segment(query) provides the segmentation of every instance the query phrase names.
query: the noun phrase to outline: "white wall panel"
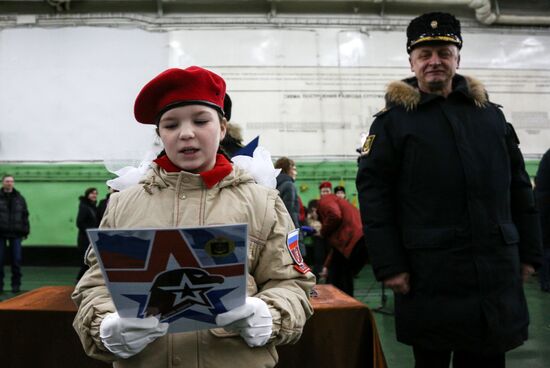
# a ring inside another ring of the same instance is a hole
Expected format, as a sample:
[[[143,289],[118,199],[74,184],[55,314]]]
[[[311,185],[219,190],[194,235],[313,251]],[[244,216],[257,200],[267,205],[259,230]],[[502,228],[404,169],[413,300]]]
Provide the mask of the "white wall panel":
[[[10,29],[0,31],[0,159],[22,161],[96,160],[119,155],[126,155],[126,151],[140,150],[145,145],[150,145],[154,134],[152,129],[145,129],[133,120],[133,101],[139,89],[150,76],[167,67],[168,51],[166,34],[141,31],[106,28],[77,28],[45,29],[32,28],[28,29]]]
[[[383,96],[385,87],[389,81],[411,76],[405,49],[406,39],[404,32],[363,31],[328,28],[327,29],[215,30],[178,31],[170,33],[170,65],[183,67],[196,63],[209,66],[227,78],[229,91],[234,101],[233,120],[243,126],[247,141],[260,133],[264,145],[275,155],[328,157],[332,156],[353,155],[361,133],[367,131],[373,119],[372,115],[384,106]],[[545,152],[550,143],[550,36],[519,34],[469,34],[464,34],[465,45],[459,72],[479,78],[486,86],[492,100],[502,105],[509,121],[513,122],[521,139],[523,153],[536,155]]]
[[[233,121],[243,127],[246,141],[260,134],[262,143],[275,155],[302,157],[354,156],[360,133],[368,130],[374,113],[383,107],[384,88],[389,81],[410,76],[404,33],[331,28],[297,29],[279,28],[195,29],[156,33],[133,29],[75,27],[58,29],[9,29],[0,31],[0,159],[21,161],[98,160],[128,156],[140,158],[140,151],[150,148],[154,134],[151,128],[135,123],[132,110],[134,98],[143,84],[169,66],[203,65],[223,75],[234,102]],[[477,77],[485,83],[492,100],[503,105],[507,118],[516,125],[524,153],[541,154],[550,144],[550,35],[469,33],[465,30],[460,72]]]

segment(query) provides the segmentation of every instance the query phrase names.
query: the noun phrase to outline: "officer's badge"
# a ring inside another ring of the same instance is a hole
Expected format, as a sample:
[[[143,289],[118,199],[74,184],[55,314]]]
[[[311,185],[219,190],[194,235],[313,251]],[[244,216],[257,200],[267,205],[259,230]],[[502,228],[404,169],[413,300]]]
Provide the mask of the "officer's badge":
[[[361,153],[362,156],[367,155],[369,154],[372,147],[373,142],[375,138],[375,135],[369,135],[366,139],[363,145]]]

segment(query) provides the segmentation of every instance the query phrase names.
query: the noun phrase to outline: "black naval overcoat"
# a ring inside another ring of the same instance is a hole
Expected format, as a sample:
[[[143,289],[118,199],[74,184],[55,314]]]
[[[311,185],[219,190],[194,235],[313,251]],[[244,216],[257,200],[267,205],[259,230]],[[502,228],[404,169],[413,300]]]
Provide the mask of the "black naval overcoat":
[[[396,295],[395,310],[397,339],[404,343],[431,349],[465,350],[486,353],[500,353],[518,346],[527,338],[528,314],[520,273],[520,262],[538,266],[541,260],[540,229],[530,181],[519,149],[517,136],[498,106],[489,101],[484,87],[474,79],[457,75],[453,78],[453,90],[447,98],[419,92],[415,78],[389,84],[386,96],[387,106],[375,119],[363,151],[356,180],[365,235],[375,275],[379,281],[402,272],[409,272],[411,289],[407,295]]]

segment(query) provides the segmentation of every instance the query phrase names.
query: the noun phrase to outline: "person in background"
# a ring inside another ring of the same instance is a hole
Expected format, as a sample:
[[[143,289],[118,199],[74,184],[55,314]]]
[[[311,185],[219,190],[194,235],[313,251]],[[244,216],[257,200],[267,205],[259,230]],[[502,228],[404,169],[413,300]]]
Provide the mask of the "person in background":
[[[535,179],[535,191],[537,206],[540,212],[540,216],[543,239],[543,259],[541,268],[539,270],[539,281],[541,290],[545,292],[550,292],[550,149],[543,156],[540,162]]]
[[[307,211],[305,207],[299,194],[297,194],[299,209],[298,220],[301,225],[306,223],[306,219]]]
[[[332,251],[330,248],[327,253],[324,261],[323,266],[320,272],[319,277],[324,280],[328,280],[328,269],[330,265],[332,258]],[[327,181],[320,182],[319,189],[320,196],[321,198],[325,195],[332,193],[332,186],[331,182]],[[316,207],[317,216],[319,219],[318,208],[318,201]]]
[[[455,73],[461,61],[462,36],[459,21],[449,13],[427,13],[412,20],[407,29],[407,48],[411,70],[416,76],[388,84],[385,108],[377,114],[363,146],[356,181],[365,236],[375,277],[394,291],[396,333],[398,341],[412,346],[416,367],[449,367],[452,358],[453,367],[505,367],[505,351],[516,348],[526,340],[529,319],[523,284],[541,262],[541,241],[540,224],[530,183],[514,128],[507,122],[499,106],[491,102],[483,85],[475,79]]]
[[[2,188],[0,194],[0,294],[4,291],[3,285],[4,275],[4,264],[7,254],[11,255],[11,289],[14,294],[20,291],[22,275],[21,271],[22,253],[22,239],[24,239],[30,234],[29,214],[26,201],[22,194],[14,188],[14,176],[5,174],[2,178]]]
[[[281,169],[280,173],[277,177],[277,184],[276,188],[279,192],[279,194],[285,205],[292,219],[295,228],[299,229],[301,224],[299,219],[301,210],[300,205],[301,200],[298,195],[295,182],[298,172],[294,161],[287,157],[281,157],[275,162],[274,167],[276,169]],[[303,236],[300,231],[299,245],[302,256],[306,256],[307,252],[303,240]]]
[[[310,246],[307,253],[312,266],[312,270],[317,278],[318,282],[320,282],[320,275],[323,269],[324,262],[327,254],[328,254],[328,249],[326,249],[326,244],[324,240],[321,236],[321,227],[322,227],[317,211],[319,200],[314,199],[309,201],[307,208],[307,213],[305,223],[310,228],[309,237]]]
[[[101,221],[103,217],[107,207],[109,200],[110,197],[112,193],[116,192],[118,191],[111,187],[108,187],[106,196],[104,199],[100,200],[98,205],[97,208],[97,220],[98,224],[102,222]]]
[[[332,257],[332,251],[333,250],[329,249],[324,261],[322,269],[319,275],[320,278],[327,281],[329,277],[328,273],[328,269],[331,263]],[[332,193],[332,185],[330,181],[324,181],[320,183],[319,187],[320,199],[325,195]],[[318,201],[317,204],[317,215],[319,218],[318,209]]]
[[[341,186],[337,186],[335,187],[334,188],[334,194],[338,197],[344,199],[346,199],[346,194],[345,187]]]
[[[155,126],[166,153],[157,158],[141,182],[111,196],[101,228],[140,228],[189,227],[243,223],[248,225],[247,297],[243,305],[215,317],[218,328],[166,335],[169,325],[152,316],[145,318],[122,318],[118,314],[108,291],[96,255],[91,247],[85,258],[90,267],[76,287],[72,297],[78,307],[73,325],[87,354],[95,358],[114,363],[114,367],[163,367],[189,364],[205,368],[275,367],[278,358],[275,346],[295,342],[300,338],[305,322],[314,312],[308,298],[315,281],[308,267],[291,254],[288,237],[295,227],[277,191],[257,183],[249,173],[231,163],[220,151],[220,141],[225,137],[227,120],[224,111],[225,81],[218,75],[201,67],[193,66],[185,69],[173,68],[161,73],[144,86],[135,101],[134,114],[139,123]]]
[[[227,155],[231,158],[240,150],[244,147],[243,143],[242,130],[240,126],[236,124],[230,123],[232,108],[232,100],[227,92],[224,99],[224,111],[226,115],[227,125],[227,130],[225,135],[223,139],[220,144],[220,146]]]
[[[77,282],[87,270],[88,266],[85,262],[85,254],[90,243],[87,234],[86,230],[92,228],[97,228],[99,225],[97,210],[96,206],[98,193],[97,188],[86,188],[84,195],[79,197],[79,205],[76,223],[78,229],[77,242],[77,246],[81,265],[76,278]]]
[[[317,206],[317,211],[321,225],[321,236],[330,247],[330,251],[326,259],[320,277],[327,277],[327,282],[337,287],[351,296],[354,296],[354,278],[363,267],[367,260],[367,251],[363,236],[359,211],[346,200],[333,194],[329,182],[324,182],[319,185],[321,196]]]
[[[327,194],[331,194],[332,192],[332,186],[331,182],[327,181],[322,181],[319,186],[320,194],[321,197]]]
[[[299,215],[300,210],[298,196],[296,187],[294,183],[297,176],[297,170],[295,164],[295,162],[287,157],[281,157],[274,164],[275,169],[281,169],[280,173],[277,177],[277,189],[281,198],[291,217],[296,228],[300,228]]]

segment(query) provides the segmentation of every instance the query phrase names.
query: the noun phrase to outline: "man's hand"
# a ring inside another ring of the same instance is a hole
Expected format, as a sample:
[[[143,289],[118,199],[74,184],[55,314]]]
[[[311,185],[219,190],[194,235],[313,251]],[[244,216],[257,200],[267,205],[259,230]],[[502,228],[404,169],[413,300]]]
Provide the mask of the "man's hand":
[[[410,276],[409,273],[400,273],[384,280],[384,285],[389,288],[393,290],[395,293],[406,294],[409,292],[410,288],[409,280]]]
[[[522,263],[521,266],[521,274],[523,282],[526,282],[529,278],[535,271],[533,266],[529,264]]]

